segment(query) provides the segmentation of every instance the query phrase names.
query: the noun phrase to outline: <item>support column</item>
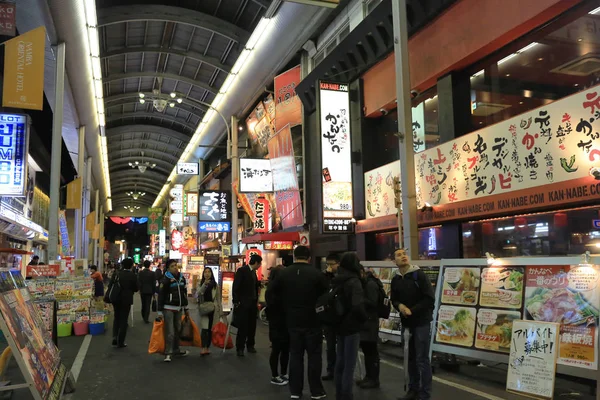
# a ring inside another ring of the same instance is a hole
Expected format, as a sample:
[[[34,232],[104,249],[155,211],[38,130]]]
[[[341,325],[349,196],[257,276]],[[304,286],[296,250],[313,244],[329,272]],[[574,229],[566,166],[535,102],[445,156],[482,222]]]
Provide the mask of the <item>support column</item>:
[[[416,214],[417,210],[412,127],[412,120],[410,94],[410,77],[408,53],[408,42],[406,0],[392,0],[394,36],[394,46],[396,81],[396,91],[398,111],[398,130],[400,134],[399,144],[401,168],[402,202],[402,219],[399,223],[399,231],[403,240],[403,247],[407,249],[411,259],[418,259],[418,231]]]
[[[82,258],[83,251],[82,247],[83,243],[83,195],[79,204],[79,208],[75,210],[75,258],[78,259]],[[85,126],[79,127],[78,148],[78,165],[77,170],[78,174],[82,179],[82,195],[83,193],[86,179],[84,162],[85,144]]]
[[[236,117],[232,115],[231,120],[231,141],[232,177],[232,184],[239,180],[239,168],[238,145],[238,121]],[[239,251],[238,240],[238,220],[237,199],[234,199],[235,195],[232,186],[232,202],[231,206],[232,214],[232,230],[231,234],[232,242],[232,254],[237,255]]]
[[[98,224],[99,215],[100,211],[99,204],[99,191],[97,188],[95,191],[95,205],[94,209],[95,213],[95,219],[94,224]],[[94,255],[93,261],[94,265],[98,265],[98,239],[93,239],[94,244],[93,245],[93,257]],[[95,226],[92,228],[95,229]]]
[[[55,106],[53,120],[50,183],[49,233],[48,248],[48,262],[58,259],[58,220],[60,196],[61,174],[62,127],[63,121],[64,93],[65,55],[65,43],[60,43],[57,47],[56,58],[55,89]]]
[[[102,243],[102,239],[104,236],[104,207],[100,205],[99,225],[99,235],[98,244]],[[99,270],[103,272],[104,270],[104,247],[100,245],[98,247],[98,264],[96,264],[99,268]]]
[[[83,257],[89,261],[91,261],[92,257],[90,257],[89,247],[90,243],[90,234],[87,229],[86,218],[91,210],[91,185],[92,157],[88,157],[86,163],[86,168],[84,192],[84,199],[83,226],[83,248],[84,250]]]

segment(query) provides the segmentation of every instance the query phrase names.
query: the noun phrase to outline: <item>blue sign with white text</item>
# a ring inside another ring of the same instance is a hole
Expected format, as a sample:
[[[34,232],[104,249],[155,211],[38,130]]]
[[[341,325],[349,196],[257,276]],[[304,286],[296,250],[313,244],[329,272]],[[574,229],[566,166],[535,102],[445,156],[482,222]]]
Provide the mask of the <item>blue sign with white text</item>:
[[[600,221],[599,219],[595,219],[594,221],[593,219],[593,224],[594,228],[599,229],[600,229]]]
[[[7,114],[0,113],[0,196],[24,196],[27,177],[28,131],[27,115]]]
[[[199,222],[198,225],[198,232],[229,232],[231,228],[231,226],[230,222]]]

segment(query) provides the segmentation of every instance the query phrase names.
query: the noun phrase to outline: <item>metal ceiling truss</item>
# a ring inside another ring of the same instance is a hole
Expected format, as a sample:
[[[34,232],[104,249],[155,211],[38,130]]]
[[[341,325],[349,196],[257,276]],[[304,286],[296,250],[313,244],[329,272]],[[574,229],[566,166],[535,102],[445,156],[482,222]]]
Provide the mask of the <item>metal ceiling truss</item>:
[[[193,132],[195,131],[197,126],[192,124],[187,123],[180,118],[156,112],[133,112],[129,113],[123,113],[111,115],[105,118],[107,123],[127,119],[145,119],[152,118],[164,120],[173,123],[178,124]]]
[[[190,106],[188,102],[175,105],[177,109],[186,112],[189,117],[189,113],[190,114],[202,119],[204,115],[199,109]],[[116,107],[121,107],[127,105],[138,105],[142,106],[139,101],[132,98],[128,99],[124,99],[118,102],[113,102],[115,103],[105,105],[105,109],[109,110]],[[179,117],[178,115],[174,117],[181,119],[183,121],[187,122],[187,117]],[[143,105],[144,108],[147,108],[147,105]],[[114,111],[111,115],[115,115]]]
[[[110,171],[131,168],[129,165],[129,162],[134,162],[140,159],[140,156],[127,156],[116,159],[112,159],[110,166]],[[167,176],[172,171],[173,167],[171,163],[164,160],[159,160],[153,157],[151,162],[156,163],[156,167],[152,169],[155,170],[158,168],[163,171],[168,171]],[[143,157],[146,158],[146,156]]]
[[[154,162],[158,160],[163,162],[170,163],[173,167],[177,162],[179,160],[179,156],[177,156],[152,149],[144,149],[144,160]],[[108,153],[109,158],[109,162],[122,159],[133,157],[141,158],[140,151],[142,150],[130,149],[120,149],[118,150],[114,150]]]
[[[162,78],[177,81],[191,85],[216,95],[218,93],[218,89],[211,86],[204,82],[193,79],[188,77],[170,73],[147,71],[135,71],[133,72],[111,74],[103,78],[103,83],[109,83],[121,80],[145,78]]]
[[[139,94],[142,93],[146,99],[150,99],[155,95],[151,92],[143,92],[131,92],[115,95],[108,97],[104,98],[105,103],[105,107],[108,108],[118,105],[129,104],[133,102],[139,103]],[[209,108],[186,98],[185,96],[180,98],[184,101],[181,103],[177,103],[176,107],[182,108],[181,105],[183,104],[188,106],[191,108],[199,110],[205,113]],[[189,112],[191,112],[184,108],[183,109]],[[147,100],[148,104],[151,100]],[[199,115],[195,111],[194,114]]]
[[[204,55],[204,54],[188,50],[177,49],[166,47],[138,46],[136,47],[130,47],[114,49],[106,52],[102,54],[101,58],[105,59],[123,55],[127,57],[132,54],[143,53],[157,53],[169,56],[178,56],[191,59],[199,62],[203,64],[209,65],[225,73],[230,73],[231,67],[224,64],[217,58]]]
[[[136,5],[116,6],[98,9],[98,25],[103,26],[121,23],[137,21],[163,21],[189,25],[215,33],[238,43],[245,43],[250,36],[249,32],[239,27],[232,23],[211,15],[185,8],[163,5],[138,4]]]
[[[170,154],[180,156],[183,152],[185,147],[188,143],[182,143],[182,147],[170,143],[158,141],[151,139],[128,139],[124,140],[114,141],[108,144],[109,155],[112,150],[139,150],[140,152],[144,152],[144,158],[146,158],[145,155],[146,150],[150,150],[161,151],[168,150]],[[130,144],[128,145],[134,145],[134,147],[121,147],[121,146]],[[149,145],[157,145],[159,148],[147,147]]]
[[[110,197],[114,206],[132,205],[136,205],[142,207],[150,207],[154,200],[151,195],[147,194],[146,196],[141,197],[136,200],[132,200],[132,198],[128,196],[123,197],[124,193],[121,193],[117,196]]]
[[[122,190],[122,192],[116,193],[112,197],[118,196],[134,189],[144,191],[149,193],[158,194],[162,187],[156,182],[152,180],[146,179],[141,179],[131,180],[134,178],[130,178],[127,180],[121,180],[115,184],[115,188]]]
[[[106,130],[106,135],[109,139],[114,136],[120,135],[126,133],[145,133],[158,134],[165,137],[170,137],[178,140],[184,142],[189,142],[190,137],[178,131],[172,129],[161,127],[155,125],[139,124],[133,125],[127,125],[111,128]]]

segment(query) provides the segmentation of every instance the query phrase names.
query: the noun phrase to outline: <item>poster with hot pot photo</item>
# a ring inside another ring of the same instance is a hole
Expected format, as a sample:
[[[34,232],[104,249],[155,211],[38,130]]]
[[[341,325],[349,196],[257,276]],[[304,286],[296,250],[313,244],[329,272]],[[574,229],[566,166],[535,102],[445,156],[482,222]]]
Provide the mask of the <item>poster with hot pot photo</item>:
[[[563,266],[533,266],[527,268],[525,295],[525,319],[546,322],[560,323],[560,335],[558,364],[593,369],[597,368],[598,347],[597,338],[598,319],[600,312],[600,295],[598,285],[600,274],[600,267],[589,265],[567,265]]]
[[[443,305],[439,308],[437,321],[436,340],[439,343],[444,343],[458,346],[471,347],[474,341],[476,320],[476,308],[448,306]]]
[[[477,320],[475,346],[476,348],[486,350],[497,352],[509,353],[510,349],[513,321],[521,319],[521,313],[518,311],[505,311],[486,309],[479,309],[477,315]]]
[[[524,281],[524,269],[521,267],[504,268],[494,267],[484,268],[481,275],[481,285],[480,306],[486,307],[520,309],[522,304]]]
[[[457,304],[474,306],[477,304],[480,284],[481,279],[480,274],[480,268],[449,267],[444,269],[443,285],[442,292],[442,303],[447,304]]]

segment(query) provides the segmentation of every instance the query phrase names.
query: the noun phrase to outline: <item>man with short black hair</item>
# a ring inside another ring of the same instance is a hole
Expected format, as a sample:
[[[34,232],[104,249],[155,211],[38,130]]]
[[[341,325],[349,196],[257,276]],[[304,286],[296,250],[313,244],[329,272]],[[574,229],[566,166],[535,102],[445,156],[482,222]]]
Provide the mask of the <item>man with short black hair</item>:
[[[133,301],[133,294],[138,291],[138,286],[136,276],[131,270],[134,263],[131,258],[126,258],[121,262],[122,269],[114,273],[112,280],[118,279],[120,287],[119,298],[113,303],[114,309],[113,340],[112,345],[121,348],[127,347],[125,340],[127,332],[129,315]]]
[[[322,331],[316,312],[316,305],[318,298],[328,290],[328,283],[323,273],[310,264],[310,250],[304,246],[298,246],[294,251],[294,264],[287,267],[281,272],[270,288],[283,303],[290,336],[290,352],[289,383],[291,395],[291,399],[301,399],[304,382],[304,352],[308,354],[308,378],[312,399],[316,400],[325,398],[326,394],[321,381],[322,361]]]
[[[324,327],[324,335],[326,340],[327,354],[327,374],[322,377],[322,380],[329,381],[334,379],[335,365],[337,354],[336,356],[337,337],[335,331],[330,327]],[[327,256],[326,261],[326,269],[324,273],[331,289],[332,282],[337,273],[340,262],[340,255],[333,253]]]
[[[141,311],[143,320],[147,325],[149,322],[149,317],[152,299],[154,293],[156,288],[156,277],[155,273],[150,270],[151,262],[147,260],[143,262],[144,268],[138,275],[138,282],[140,290],[141,303],[142,303]]]
[[[256,323],[258,311],[258,295],[260,284],[257,277],[256,272],[262,265],[262,257],[254,253],[250,258],[250,265],[245,265],[239,268],[235,275],[232,291],[234,307],[234,313],[233,318],[238,331],[236,341],[237,355],[241,357],[244,356],[244,347],[250,353],[256,353],[255,346]]]

